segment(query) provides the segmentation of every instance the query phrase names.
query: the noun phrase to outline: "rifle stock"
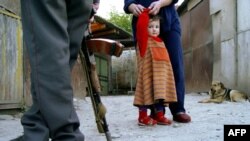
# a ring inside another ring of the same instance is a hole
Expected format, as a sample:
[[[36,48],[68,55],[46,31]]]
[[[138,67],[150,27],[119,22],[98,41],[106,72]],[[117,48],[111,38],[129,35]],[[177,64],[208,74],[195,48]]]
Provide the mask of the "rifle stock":
[[[108,39],[98,38],[94,39],[91,39],[86,41],[87,46],[90,52],[103,54],[113,56],[119,57],[122,53],[124,46],[120,43],[116,41]]]

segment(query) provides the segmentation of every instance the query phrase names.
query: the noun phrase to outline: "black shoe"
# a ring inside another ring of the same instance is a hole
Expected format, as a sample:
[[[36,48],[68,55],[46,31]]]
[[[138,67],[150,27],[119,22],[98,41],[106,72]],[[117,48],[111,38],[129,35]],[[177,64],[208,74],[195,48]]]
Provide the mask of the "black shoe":
[[[17,138],[9,140],[12,141],[23,141],[23,136],[18,136]]]

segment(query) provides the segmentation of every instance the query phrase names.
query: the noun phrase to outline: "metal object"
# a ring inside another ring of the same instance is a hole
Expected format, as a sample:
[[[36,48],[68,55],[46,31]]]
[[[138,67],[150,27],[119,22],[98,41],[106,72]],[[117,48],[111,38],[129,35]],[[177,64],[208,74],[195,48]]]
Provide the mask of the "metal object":
[[[103,104],[100,97],[101,93],[101,89],[99,79],[96,70],[96,64],[95,60],[94,53],[89,51],[89,49],[97,48],[95,47],[97,46],[96,42],[92,42],[83,40],[82,49],[81,47],[80,54],[81,62],[86,75],[88,86],[87,92],[91,99],[92,104],[96,120],[96,122],[99,133],[105,133],[105,134],[107,141],[111,141],[112,140],[111,136],[105,116],[106,112],[106,108]],[[118,48],[121,52],[118,53],[117,56],[121,56],[120,55],[122,51],[123,45],[114,41],[112,42],[111,42],[107,40],[100,40],[96,41],[101,44],[97,47],[109,50],[114,48]],[[99,54],[100,53],[102,53],[106,55],[115,55],[115,53],[110,54],[110,51],[107,52],[100,50]]]

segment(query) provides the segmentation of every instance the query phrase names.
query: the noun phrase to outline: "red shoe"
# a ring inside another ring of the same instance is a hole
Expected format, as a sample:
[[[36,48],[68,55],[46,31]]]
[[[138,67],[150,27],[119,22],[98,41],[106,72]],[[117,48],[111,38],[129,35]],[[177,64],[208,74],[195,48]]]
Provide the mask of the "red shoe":
[[[157,122],[157,124],[162,125],[169,125],[173,122],[165,117],[164,118],[164,114],[163,111],[160,111],[156,113],[155,119]]]
[[[157,121],[147,115],[147,111],[141,110],[139,110],[139,112],[138,125],[143,126],[153,126],[157,124]]]
[[[187,123],[191,121],[191,117],[187,114],[182,112],[183,113],[178,113],[175,115],[173,115],[173,120],[177,122],[183,123]]]
[[[153,126],[157,124],[157,121],[153,119],[148,116],[147,117],[139,118],[138,121],[138,125],[141,126]]]

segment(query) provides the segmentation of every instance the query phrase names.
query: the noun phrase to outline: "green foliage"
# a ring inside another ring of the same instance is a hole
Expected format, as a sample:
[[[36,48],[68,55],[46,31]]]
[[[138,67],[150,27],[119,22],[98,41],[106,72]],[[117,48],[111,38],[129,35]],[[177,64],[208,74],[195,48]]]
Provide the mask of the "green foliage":
[[[128,14],[124,13],[120,13],[116,11],[118,10],[112,9],[110,13],[108,14],[110,14],[110,18],[107,20],[110,22],[121,28],[130,33],[132,33],[132,29],[131,24],[132,16]]]

